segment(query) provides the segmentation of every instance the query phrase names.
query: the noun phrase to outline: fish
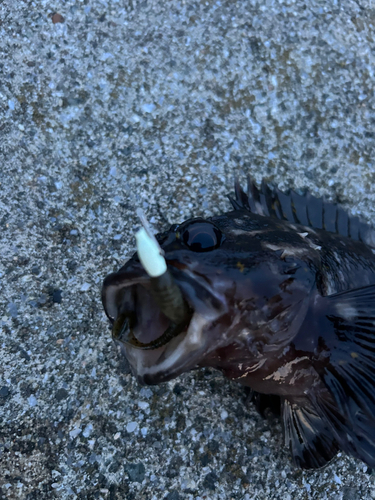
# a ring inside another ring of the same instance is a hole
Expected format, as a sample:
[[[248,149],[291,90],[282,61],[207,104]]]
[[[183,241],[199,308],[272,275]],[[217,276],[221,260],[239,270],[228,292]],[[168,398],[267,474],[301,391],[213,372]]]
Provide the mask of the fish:
[[[174,306],[163,303],[161,288],[156,293],[151,279],[136,253],[119,270],[108,275],[103,282],[102,301],[106,315],[114,326],[112,336],[129,362],[133,373],[140,384],[154,385],[173,379],[190,370],[207,367],[221,371],[224,376],[251,389],[259,401],[267,402],[267,398],[276,398],[280,408],[285,443],[297,467],[316,470],[331,462],[340,450],[364,462],[370,467],[375,467],[375,230],[369,224],[350,214],[339,205],[307,193],[303,195],[292,190],[286,193],[263,181],[259,188],[249,176],[247,193],[236,180],[234,197],[229,197],[233,210],[207,218],[197,217],[172,226],[156,236],[165,260],[168,276],[175,290],[184,320],[172,319]]]

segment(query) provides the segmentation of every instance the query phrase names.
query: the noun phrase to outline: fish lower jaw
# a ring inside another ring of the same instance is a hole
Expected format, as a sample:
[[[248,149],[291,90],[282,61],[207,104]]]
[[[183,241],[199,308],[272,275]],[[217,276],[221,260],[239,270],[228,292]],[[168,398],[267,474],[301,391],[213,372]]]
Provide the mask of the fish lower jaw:
[[[192,317],[187,330],[183,332],[173,339],[166,345],[151,351],[145,351],[127,346],[125,348],[125,355],[128,359],[140,383],[151,385],[172,379],[181,373],[195,366],[204,353],[205,347],[205,343],[203,337],[203,333],[207,326],[211,323],[212,319],[195,312]]]

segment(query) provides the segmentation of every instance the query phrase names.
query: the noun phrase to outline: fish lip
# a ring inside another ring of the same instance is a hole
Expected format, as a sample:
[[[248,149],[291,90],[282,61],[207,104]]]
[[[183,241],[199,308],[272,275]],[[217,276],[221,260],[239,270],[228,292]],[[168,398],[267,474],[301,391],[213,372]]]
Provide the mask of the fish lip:
[[[202,334],[218,317],[227,312],[228,308],[225,298],[215,291],[213,284],[203,277],[196,274],[186,266],[177,267],[169,265],[169,269],[172,273],[185,299],[193,311],[192,316],[187,328],[166,344],[155,349],[143,350],[123,342],[119,339],[115,341],[120,347],[122,352],[127,358],[138,381],[142,384],[154,384],[171,379],[183,372],[195,366],[209,348],[207,338]],[[117,293],[124,289],[136,285],[148,285],[150,279],[141,266],[134,268],[120,270],[119,272],[110,274],[103,282],[102,299],[105,311],[112,324],[116,319],[120,311],[114,306]]]
[[[184,372],[197,366],[199,362],[210,349],[207,339],[203,339],[205,328],[216,318],[204,318],[198,313],[194,313],[187,329],[181,333],[165,345],[153,350],[141,350],[117,340],[123,353],[127,358],[130,363],[133,373],[136,377],[139,383],[143,385],[154,385],[171,380]],[[220,316],[219,312],[216,317]]]
[[[114,301],[116,295],[122,288],[128,288],[133,285],[142,284],[149,282],[149,278],[143,268],[139,269],[118,271],[110,274],[106,277],[103,283],[101,297],[104,310],[108,318],[111,322],[113,324],[117,317],[119,311],[110,303]]]

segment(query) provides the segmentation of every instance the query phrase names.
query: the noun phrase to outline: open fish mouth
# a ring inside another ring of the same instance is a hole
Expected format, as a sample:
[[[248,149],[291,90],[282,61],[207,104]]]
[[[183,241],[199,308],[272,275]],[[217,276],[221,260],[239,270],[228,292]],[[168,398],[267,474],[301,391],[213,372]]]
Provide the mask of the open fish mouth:
[[[205,333],[213,322],[228,310],[225,298],[219,295],[205,279],[188,270],[177,270],[178,277],[173,277],[188,306],[188,315],[179,323],[175,323],[162,312],[152,292],[150,280],[141,267],[137,266],[109,275],[103,285],[102,297],[104,308],[113,325],[112,336],[128,360],[139,382],[149,384],[156,384],[170,379],[196,365],[210,346]]]
[[[153,350],[165,345],[175,337],[187,330],[192,314],[188,314],[180,321],[176,323],[166,316],[160,309],[149,287],[146,283],[131,286],[123,290],[122,302],[122,306],[116,319],[114,322],[112,334],[114,339],[118,340],[131,347],[144,350]]]
[[[172,378],[186,370],[194,367],[210,345],[206,335],[203,339],[203,334],[214,321],[227,310],[227,302],[225,296],[215,291],[214,283],[203,273],[199,273],[196,262],[192,264],[190,255],[184,260],[180,249],[180,258],[168,258],[153,234],[142,211],[137,211],[143,227],[135,234],[137,242],[137,258],[133,257],[119,272],[109,275],[103,283],[102,299],[105,310],[113,325],[113,337],[120,345],[140,382],[149,383],[158,383]],[[197,251],[205,251],[216,247],[220,235],[217,228],[210,225],[211,234],[201,233],[199,224],[198,230],[187,234],[187,243]]]

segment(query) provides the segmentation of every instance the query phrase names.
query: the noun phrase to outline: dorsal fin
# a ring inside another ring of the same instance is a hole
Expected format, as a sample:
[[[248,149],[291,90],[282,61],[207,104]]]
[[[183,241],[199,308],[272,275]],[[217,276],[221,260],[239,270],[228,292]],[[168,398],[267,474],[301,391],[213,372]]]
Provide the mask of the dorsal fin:
[[[330,232],[339,234],[364,243],[375,248],[375,230],[357,217],[349,214],[339,205],[314,196],[309,193],[305,195],[300,195],[291,190],[287,195],[274,186],[270,186],[263,180],[259,190],[249,175],[247,194],[241,187],[237,178],[235,182],[235,199],[229,198],[234,209],[244,209],[259,215],[275,217],[279,219],[308,226],[317,229],[323,229]]]

